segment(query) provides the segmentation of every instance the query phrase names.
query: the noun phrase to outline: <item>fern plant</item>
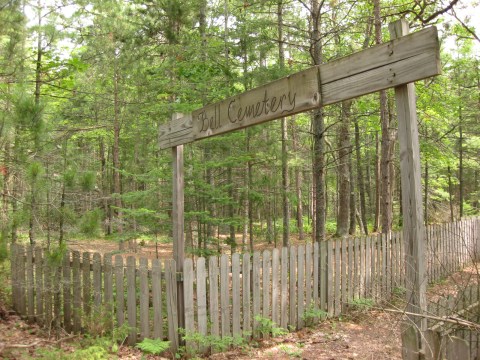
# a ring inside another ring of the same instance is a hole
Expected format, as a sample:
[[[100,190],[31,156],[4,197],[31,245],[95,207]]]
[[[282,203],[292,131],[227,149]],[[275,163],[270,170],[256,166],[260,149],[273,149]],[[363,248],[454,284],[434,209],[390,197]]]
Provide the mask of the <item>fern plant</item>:
[[[170,341],[164,341],[160,339],[153,339],[145,338],[144,340],[136,345],[137,348],[146,353],[154,355],[158,355],[162,353],[170,348]]]

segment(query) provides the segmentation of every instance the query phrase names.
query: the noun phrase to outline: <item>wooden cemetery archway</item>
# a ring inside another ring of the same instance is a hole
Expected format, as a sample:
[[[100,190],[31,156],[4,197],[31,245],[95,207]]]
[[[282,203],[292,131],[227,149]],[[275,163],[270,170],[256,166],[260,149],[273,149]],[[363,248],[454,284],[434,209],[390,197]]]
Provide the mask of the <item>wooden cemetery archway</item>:
[[[426,311],[425,287],[426,281],[424,265],[425,241],[421,192],[420,161],[414,81],[438,75],[441,71],[437,30],[434,26],[408,35],[408,24],[402,20],[389,25],[391,41],[331,62],[316,66],[205,107],[171,121],[160,128],[159,143],[161,149],[171,148],[173,159],[173,222],[174,256],[180,279],[183,271],[184,253],[184,207],[183,144],[251,126],[389,88],[394,88],[399,128],[400,158],[404,235],[408,312],[421,314]],[[177,288],[179,327],[184,327],[183,283],[179,279]],[[426,330],[426,322],[416,315],[410,319],[422,330]]]

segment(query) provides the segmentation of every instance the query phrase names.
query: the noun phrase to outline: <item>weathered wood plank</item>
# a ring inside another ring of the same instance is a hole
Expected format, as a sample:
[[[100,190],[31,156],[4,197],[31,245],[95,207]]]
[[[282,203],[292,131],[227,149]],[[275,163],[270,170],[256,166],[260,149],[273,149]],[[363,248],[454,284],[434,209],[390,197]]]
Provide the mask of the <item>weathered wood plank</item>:
[[[173,248],[173,253],[176,264],[176,273],[183,273],[183,268],[185,256],[184,212],[184,150],[182,145],[178,146],[172,147],[172,159],[173,177],[172,181],[173,185],[172,210],[172,226]],[[184,314],[185,316],[184,306],[183,285],[181,281],[177,281],[177,294],[178,325],[181,329],[185,327],[185,323]],[[171,118],[176,119],[181,115],[179,114],[174,114]]]
[[[30,245],[26,247],[26,288],[27,310],[27,318],[29,322],[33,322],[35,317],[34,298],[34,280],[33,257],[33,247]]]
[[[146,338],[150,338],[149,313],[149,304],[150,294],[149,290],[148,267],[148,258],[140,258],[139,265],[140,295],[139,293],[140,299],[139,298],[140,306],[140,336],[139,340],[142,340]]]
[[[23,317],[27,314],[26,289],[26,282],[25,259],[25,246],[17,246],[17,252],[16,256],[17,258],[16,265],[18,269],[18,276],[17,280],[19,285],[18,288],[18,310],[19,314]]]
[[[206,262],[205,258],[201,257],[197,259],[196,276],[197,304],[198,326],[198,333],[204,336],[207,336],[207,297],[206,278],[207,280],[206,267]],[[206,351],[205,347],[198,350],[202,353]]]
[[[305,305],[304,312],[309,309],[312,305],[312,296],[313,292],[312,285],[312,266],[313,262],[312,245],[310,242],[305,245]]]
[[[280,301],[279,294],[280,294],[279,290],[280,286],[279,282],[281,273],[280,272],[280,261],[279,250],[275,248],[272,251],[272,319],[278,326],[280,323],[280,304],[279,299]]]
[[[125,309],[124,286],[124,272],[123,257],[120,255],[115,255],[115,277],[116,299],[116,312],[117,326],[120,327],[124,324],[125,318],[124,309]]]
[[[347,283],[347,263],[348,259],[347,248],[347,240],[344,236],[341,240],[341,308],[343,312],[346,309],[348,289],[347,287],[351,285]]]
[[[170,342],[171,351],[176,352],[179,346],[178,329],[178,318],[177,311],[178,313],[177,304],[177,282],[176,271],[177,267],[174,260],[170,260],[165,263],[166,292],[167,312],[168,334],[168,338]]]
[[[421,314],[426,311],[426,287],[424,255],[425,251],[425,235],[422,196],[422,186],[420,156],[416,110],[416,100],[414,83],[395,87],[395,98],[397,107],[398,127],[398,135],[400,147],[400,162],[402,195],[403,223],[405,250],[406,254],[407,290],[406,298],[410,300],[407,306],[407,311]],[[404,19],[389,25],[391,38],[404,37],[408,32],[408,25]],[[420,317],[412,316],[410,320],[416,324],[422,332],[426,330],[426,320]],[[438,58],[429,60],[439,64]],[[416,67],[421,68],[421,62],[417,62]],[[404,77],[400,72],[396,75]],[[418,69],[411,69],[413,73]]]
[[[67,251],[64,256],[63,261],[63,276],[62,280],[63,292],[63,326],[66,332],[69,333],[72,331],[72,297],[71,293],[72,289],[71,268],[70,259],[70,251]],[[39,295],[37,292],[37,296]]]
[[[82,284],[83,286],[82,291],[83,313],[84,317],[88,318],[91,313],[91,276],[90,265],[91,267],[90,258],[90,252],[83,252],[82,259]]]
[[[282,248],[281,257],[281,307],[280,311],[281,313],[280,326],[286,329],[288,325],[289,314],[288,313],[288,250],[287,246]]]
[[[290,247],[289,272],[289,324],[293,329],[297,329],[297,306],[296,308],[297,300],[297,248],[294,246]]]
[[[297,278],[297,328],[301,330],[304,326],[305,299],[305,249],[304,245],[299,245],[298,248]]]
[[[114,311],[113,304],[114,306],[113,289],[113,273],[112,254],[110,253],[104,254],[104,306],[106,314],[109,318],[108,325],[108,329],[106,330],[112,331],[114,327]]]
[[[185,331],[187,336],[195,334],[194,304],[194,281],[193,264],[192,259],[186,258],[184,262],[184,283],[183,281],[184,288],[185,310]],[[196,344],[191,341],[186,341],[186,348],[195,351],[196,349]]]
[[[270,278],[271,280],[270,273],[271,268],[270,253],[268,250],[264,250],[262,258],[262,314],[263,318],[271,319],[270,310],[270,295],[271,287]],[[268,334],[263,333],[263,337],[268,337]]]
[[[159,144],[162,149],[235,130],[311,109],[321,105],[326,105],[433,76],[440,74],[439,49],[439,42],[436,28],[432,27],[404,37],[365,50],[326,64],[308,69],[219,102],[208,105],[192,113],[192,119],[188,116],[184,116],[181,121],[173,121],[160,129]],[[318,88],[318,73],[322,83],[320,92]]]
[[[153,318],[153,337],[156,339],[163,339],[163,330],[162,297],[162,270],[161,261],[158,259],[152,259],[152,296]]]
[[[243,255],[242,266],[242,291],[243,313],[243,333],[244,337],[249,337],[252,333],[251,311],[251,307],[250,303],[251,299],[251,271],[250,254],[246,253]]]
[[[327,310],[329,317],[333,316],[335,312],[334,305],[334,293],[335,295],[334,286],[334,276],[335,266],[334,251],[333,247],[334,241],[330,240],[331,241],[327,241],[327,280],[326,284],[327,290]]]
[[[326,311],[327,311],[327,291],[328,293],[327,282],[328,278],[327,261],[328,254],[327,253],[327,243],[324,241],[320,243],[320,272],[319,276],[320,296],[320,309]]]
[[[82,309],[81,288],[82,290],[81,283],[80,253],[77,251],[72,251],[72,261],[73,293],[73,329],[74,333],[80,333],[82,321],[81,320]]]
[[[319,297],[319,246],[318,242],[315,242],[313,246],[313,305],[315,310],[318,310],[320,308]]]
[[[136,258],[130,255],[127,259],[126,277],[127,279],[127,316],[129,328],[128,344],[132,346],[137,342],[137,309],[136,298],[137,300],[136,291]]]
[[[240,254],[236,253],[232,255],[232,333],[234,337],[241,337],[241,309],[240,302],[241,304],[240,283]]]
[[[340,315],[341,311],[341,241],[337,239],[334,243],[335,247],[334,249],[335,253],[335,271],[334,294],[335,302],[334,309],[334,315],[336,316]]]
[[[222,337],[231,336],[230,301],[229,293],[230,283],[229,279],[230,269],[228,258],[229,255],[223,254],[220,259],[220,288],[221,322],[221,327]]]
[[[101,316],[102,293],[102,278],[101,267],[102,269],[101,257],[99,253],[94,253],[93,256],[93,292],[94,316]]]
[[[44,309],[45,321],[44,325],[47,329],[51,329],[52,325],[53,316],[52,312],[53,298],[53,283],[52,279],[53,275],[53,265],[47,260],[44,264],[44,273],[43,271],[44,279]]]
[[[219,303],[218,278],[219,274],[218,263],[218,258],[213,256],[209,258],[209,302],[210,310],[211,332],[212,336],[220,336],[219,315]]]
[[[252,293],[253,301],[253,333],[254,337],[258,337],[259,335],[258,331],[259,323],[255,318],[262,315],[261,311],[260,294],[260,278],[261,274],[260,269],[260,252],[254,252],[253,257],[252,271],[253,289],[253,295]]]
[[[349,303],[353,298],[355,289],[358,285],[358,269],[359,271],[358,263],[355,262],[356,258],[355,259],[355,254],[357,254],[355,247],[355,238],[351,239],[348,239],[346,247],[347,251],[347,281],[348,285],[347,298]]]

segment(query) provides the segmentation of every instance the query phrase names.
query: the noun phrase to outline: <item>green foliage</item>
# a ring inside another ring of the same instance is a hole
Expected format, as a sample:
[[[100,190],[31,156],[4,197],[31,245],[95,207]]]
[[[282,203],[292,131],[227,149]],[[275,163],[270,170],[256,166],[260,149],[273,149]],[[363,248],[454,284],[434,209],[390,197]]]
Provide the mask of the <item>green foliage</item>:
[[[100,209],[95,209],[90,211],[85,212],[80,220],[79,226],[80,228],[80,232],[85,235],[93,237],[98,236],[100,229],[101,219],[102,213]]]
[[[45,254],[45,256],[49,264],[53,266],[60,266],[62,263],[65,253],[66,255],[67,247],[66,245],[67,244],[63,243],[55,247],[51,247]]]
[[[303,314],[302,313],[302,318],[304,321],[306,326],[308,327],[312,326],[317,322],[320,320],[324,319],[327,317],[327,313],[323,310],[315,308],[314,304],[310,304]]]
[[[211,348],[213,352],[223,352],[227,350],[232,347],[243,347],[247,344],[245,339],[241,336],[228,336],[204,335],[197,332],[191,333],[185,333],[185,331],[181,331],[184,340],[188,343],[194,344],[199,348]],[[196,352],[190,348],[189,349],[182,347],[177,355],[181,356],[186,355],[190,356],[194,356]]]
[[[301,358],[302,354],[302,350],[297,347],[297,346],[290,344],[282,344],[278,346],[279,350],[289,356],[289,358]]]
[[[7,259],[8,259],[8,245],[7,247],[8,239],[8,235],[6,229],[6,228],[0,230],[0,263],[1,263]]]
[[[270,319],[260,316],[262,315],[257,315],[254,318],[255,320],[258,324],[258,330],[262,335],[263,336],[272,335],[270,336],[275,337],[282,336],[288,334],[288,330],[285,329],[281,327],[278,327],[277,324]]]
[[[90,191],[94,190],[95,187],[96,177],[95,173],[91,171],[86,171],[88,172],[83,173],[80,180],[80,184],[83,191]]]
[[[146,353],[155,355],[159,355],[170,348],[170,341],[164,341],[160,339],[152,339],[146,338],[135,346]]]
[[[370,310],[371,310],[375,303],[373,299],[369,298],[356,298],[358,299],[353,299],[349,302],[349,306],[353,311],[362,312],[366,312]]]

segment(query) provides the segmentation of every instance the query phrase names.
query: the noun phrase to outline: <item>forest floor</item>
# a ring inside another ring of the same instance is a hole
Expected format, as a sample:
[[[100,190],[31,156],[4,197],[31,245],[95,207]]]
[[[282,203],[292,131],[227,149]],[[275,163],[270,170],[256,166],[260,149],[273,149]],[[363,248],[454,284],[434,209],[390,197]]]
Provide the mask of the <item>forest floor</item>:
[[[379,308],[371,308],[363,311],[353,311],[339,318],[328,319],[314,326],[276,338],[265,339],[257,343],[249,343],[244,347],[226,352],[212,355],[210,359],[220,360],[225,359],[310,359],[329,360],[352,359],[401,359],[401,334],[402,314],[389,312]],[[72,337],[66,334],[57,339],[53,334],[49,334],[35,324],[30,324],[20,318],[9,309],[10,300],[8,271],[6,265],[0,264],[0,359],[100,359],[163,359],[159,357],[147,356],[138,349],[121,345],[115,353],[94,339]],[[430,287],[428,291],[428,299],[434,299],[456,293],[459,288],[478,280],[479,269],[474,266],[458,272]],[[69,244],[71,248],[82,251],[113,252],[118,253],[118,243],[94,242]],[[124,256],[130,255],[156,257],[155,245],[137,246],[136,252],[132,251],[122,252]],[[159,258],[165,259],[172,258],[171,244],[159,244]],[[403,309],[402,302],[397,299],[394,303],[384,304],[385,308]],[[97,352],[94,357],[89,351]],[[171,355],[164,358],[176,358]]]

